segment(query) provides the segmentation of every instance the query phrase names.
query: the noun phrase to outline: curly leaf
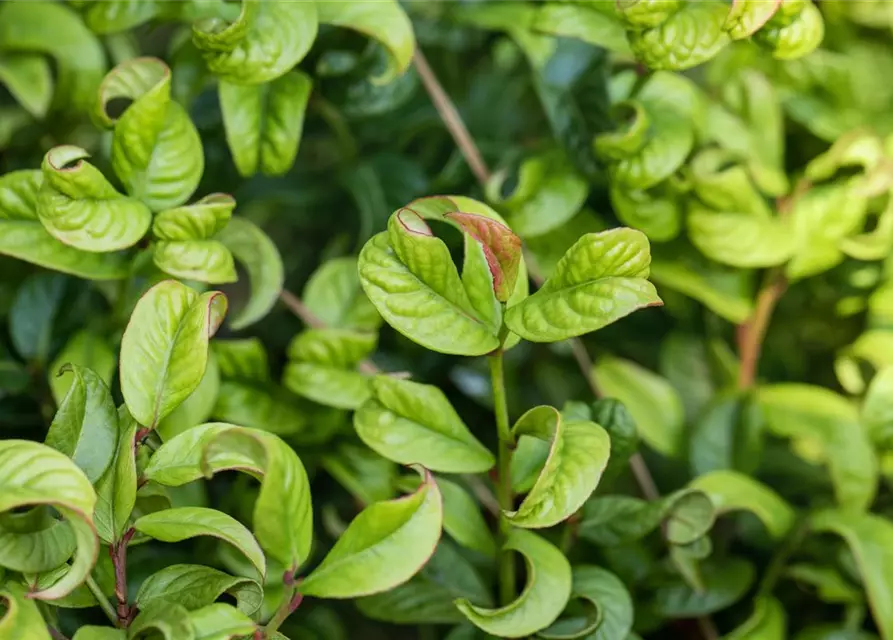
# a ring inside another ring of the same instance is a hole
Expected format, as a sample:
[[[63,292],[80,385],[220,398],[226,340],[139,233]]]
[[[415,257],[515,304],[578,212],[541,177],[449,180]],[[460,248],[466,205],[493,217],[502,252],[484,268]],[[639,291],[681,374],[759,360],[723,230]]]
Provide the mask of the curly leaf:
[[[317,3],[311,1],[281,2],[258,0],[242,0],[242,10],[236,21],[230,23],[221,18],[211,18],[197,22],[193,28],[193,41],[204,56],[209,70],[223,81],[238,84],[259,84],[271,81],[285,74],[304,58],[316,37],[318,26]]]
[[[103,81],[99,91],[98,116],[103,125],[114,128],[111,155],[112,167],[130,195],[145,203],[155,212],[184,204],[195,190],[204,171],[204,154],[198,133],[185,110],[170,98],[170,70],[162,60],[155,58],[136,58],[125,62],[112,69]],[[116,120],[108,114],[108,104],[113,100],[123,98],[133,101]]]
[[[811,1],[802,3],[802,9],[796,17],[789,23],[783,20],[774,20],[756,34],[755,40],[772,50],[773,56],[781,60],[791,60],[803,57],[814,51],[821,43],[824,37],[824,22],[820,10]]]
[[[57,405],[61,404],[73,382],[72,376],[57,376],[63,365],[70,364],[91,369],[106,386],[110,386],[117,363],[116,355],[105,339],[93,331],[83,330],[72,336],[48,368],[48,381]]]
[[[291,569],[295,569],[306,560],[310,549],[312,530],[312,513],[308,478],[300,460],[292,449],[276,436],[256,430],[223,423],[209,423],[188,430],[166,442],[152,457],[145,471],[146,478],[168,486],[179,486],[219,471],[234,469],[262,478],[261,486],[254,510],[253,523],[255,536],[267,555]]]
[[[286,174],[292,166],[298,151],[306,110],[312,88],[312,79],[301,71],[292,71],[266,84],[254,85],[244,85],[222,82],[219,89],[220,101],[227,141],[237,169],[242,176],[249,177],[260,171],[266,175],[277,176]]]
[[[77,249],[92,252],[108,252],[126,248],[135,244],[143,237],[151,223],[151,212],[142,202],[121,195],[94,166],[84,160],[89,154],[83,149],[73,146],[60,146],[52,149],[45,155],[42,163],[43,181],[39,191],[36,206],[37,215],[46,230],[60,241]]]
[[[747,475],[732,470],[716,470],[698,477],[688,485],[709,495],[718,514],[743,510],[752,512],[762,521],[771,535],[778,539],[784,538],[794,524],[795,516],[793,508],[773,490]]]
[[[457,223],[461,229],[479,244],[483,250],[492,279],[492,286],[498,302],[506,302],[515,290],[520,269],[521,253],[521,239],[505,225],[493,219],[480,215],[457,212],[445,213],[446,218]]]
[[[551,625],[558,617],[571,597],[572,587],[572,576],[571,567],[565,556],[553,545],[529,531],[513,529],[503,547],[504,551],[515,550],[523,555],[527,566],[527,584],[519,597],[511,603],[499,609],[489,609],[476,606],[464,599],[458,599],[455,605],[473,624],[487,633],[501,637],[516,638],[528,636]]]
[[[8,513],[3,515],[3,524],[0,528],[0,566],[22,573],[35,573],[53,570],[63,564],[70,558],[76,547],[75,537],[68,523],[54,518],[49,508],[42,507],[16,514]]]
[[[74,534],[76,547],[73,563],[63,577],[49,587],[29,593],[29,597],[45,600],[53,600],[67,595],[87,578],[98,556],[99,543],[91,518],[96,500],[96,495],[88,479],[78,467],[64,455],[42,444],[20,440],[2,440],[0,444],[0,512],[4,513],[27,506],[50,505],[66,519]]]
[[[526,412],[515,424],[512,430],[516,437],[524,435],[535,437],[550,444],[549,455],[534,485],[517,510],[505,513],[506,518],[515,526],[526,528],[540,528],[552,526],[564,520],[577,511],[594,491],[608,462],[610,450],[610,440],[606,431],[600,426],[590,421],[564,420],[557,410],[548,406],[540,406]]]
[[[538,633],[537,637],[555,640],[570,640],[574,638],[585,638],[589,640],[612,640],[618,638],[628,638],[633,624],[633,601],[625,585],[616,575],[600,567],[585,565],[573,566],[573,581],[571,598],[586,601],[592,605],[595,615],[562,617],[548,628]]]
[[[723,27],[734,41],[749,37],[765,25],[768,20],[772,17],[782,3],[782,0],[734,0]]]
[[[50,635],[37,604],[31,599],[23,586],[14,582],[10,582],[0,587],[0,600],[4,605],[4,611],[0,618],[0,636],[19,640],[51,640]]]
[[[35,54],[5,54],[0,59],[0,83],[6,86],[10,93],[25,110],[36,118],[42,119],[46,114],[52,98],[53,81],[49,64],[45,58]]]
[[[330,260],[321,264],[310,277],[304,289],[302,298],[306,307],[327,327],[365,331],[374,331],[381,325],[381,318],[376,310],[363,291],[358,272],[357,258],[345,257]]]
[[[788,221],[745,213],[712,211],[699,205],[692,205],[687,218],[689,236],[693,244],[707,257],[718,262],[741,268],[761,268],[779,265],[790,259],[796,249],[796,245]]]
[[[192,393],[201,381],[208,360],[208,342],[222,321],[227,305],[226,298],[219,292],[198,293],[183,284],[168,280],[152,287],[138,302],[122,337],[120,375],[122,392],[128,408],[139,424],[153,428]]]
[[[642,307],[662,304],[652,284],[646,280],[649,272],[650,256],[648,239],[641,232],[622,228],[600,233],[588,234],[579,239],[566,253],[556,266],[551,276],[537,292],[508,309],[505,318],[506,325],[523,338],[535,342],[553,342],[581,335],[606,326]]]
[[[353,598],[386,591],[410,579],[430,558],[440,538],[443,516],[442,499],[436,483],[430,473],[421,467],[416,467],[424,481],[416,492],[400,499],[375,503],[363,510],[351,523],[322,561],[298,587],[302,594],[323,598]]]
[[[361,439],[371,448],[382,456],[402,464],[418,463],[437,471],[447,473],[474,473],[488,471],[494,464],[494,457],[471,433],[442,392],[437,387],[380,375],[371,380],[372,398],[363,404],[354,415],[354,426]]]
[[[639,31],[628,31],[629,44],[637,59],[651,69],[667,69],[680,71],[696,66],[712,58],[729,43],[730,39],[723,27],[728,11],[727,4],[720,0],[704,0],[685,3],[682,7],[657,26]]]

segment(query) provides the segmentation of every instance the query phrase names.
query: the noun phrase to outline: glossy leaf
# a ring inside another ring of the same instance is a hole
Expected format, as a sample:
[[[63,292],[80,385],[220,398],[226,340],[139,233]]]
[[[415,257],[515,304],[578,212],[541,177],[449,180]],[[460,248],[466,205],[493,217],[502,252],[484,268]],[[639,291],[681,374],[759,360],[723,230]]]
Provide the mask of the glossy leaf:
[[[761,268],[779,265],[791,258],[795,250],[795,244],[787,223],[775,218],[769,218],[743,213],[717,212],[698,207],[691,207],[688,217],[689,237],[694,245],[707,257],[718,262],[741,268]]]
[[[571,596],[572,588],[572,574],[570,565],[564,556],[557,548],[531,532],[516,529],[511,532],[502,549],[517,551],[524,556],[527,567],[527,584],[519,597],[511,603],[498,609],[490,609],[477,606],[464,599],[456,600],[456,606],[474,625],[486,632],[501,637],[517,638],[527,636],[547,627],[558,618]]]
[[[23,586],[10,582],[0,587],[0,599],[5,605],[5,610],[0,619],[0,633],[3,637],[14,638],[18,640],[50,640],[50,636],[37,605],[30,597]]]
[[[79,628],[71,640],[126,640],[127,634],[125,630],[108,627],[103,627],[86,625]]]
[[[52,97],[53,83],[49,64],[46,59],[39,55],[33,54],[5,54],[0,60],[0,84],[4,84],[11,95],[32,115],[38,118],[43,118],[48,110]]]
[[[729,36],[722,28],[729,10],[724,2],[700,2],[682,4],[680,9],[669,15],[659,23],[641,31],[628,31],[630,46],[634,54],[643,64],[653,69],[684,70],[700,64],[715,56],[719,51],[729,43]],[[630,16],[622,11],[627,20]]]
[[[133,621],[128,629],[128,638],[133,639],[145,634],[150,631],[154,631],[153,635],[160,635],[165,640],[195,640],[195,634],[189,616],[189,612],[183,607],[176,603],[163,602],[142,610]]]
[[[745,510],[754,513],[764,524],[771,535],[779,539],[785,537],[794,524],[795,516],[793,508],[773,490],[747,475],[729,470],[718,470],[698,477],[690,483],[691,487],[708,494],[719,515],[732,511]]]
[[[225,603],[214,603],[189,613],[189,619],[192,625],[196,640],[227,640],[244,637],[256,631],[256,625],[246,614]]]
[[[299,587],[302,594],[324,598],[351,598],[386,591],[406,581],[426,563],[434,551],[441,534],[443,511],[440,492],[430,472],[418,467],[425,480],[414,494],[396,500],[376,503],[368,507],[355,518],[322,561],[305,579]]]
[[[64,564],[71,556],[76,546],[76,541],[73,533],[67,522],[53,518],[48,507],[39,507],[30,511],[14,514],[4,514],[3,523],[0,527],[0,566],[19,572],[35,573],[49,571]]]
[[[305,287],[302,298],[305,305],[326,327],[367,331],[376,330],[381,322],[381,318],[363,291],[358,274],[357,259],[350,257],[332,259],[323,263],[311,276]]]
[[[492,280],[492,286],[497,300],[506,303],[515,290],[521,262],[521,239],[517,236],[505,225],[493,219],[483,216],[458,212],[445,214],[446,219],[453,221],[480,246],[484,253]],[[462,270],[464,276],[467,267]]]
[[[150,607],[159,602],[170,602],[179,604],[191,611],[213,604],[220,597],[226,593],[236,598],[239,610],[248,615],[254,614],[262,603],[262,591],[260,585],[251,579],[234,577],[213,568],[200,565],[176,564],[164,568],[154,573],[143,582],[135,598],[135,604],[142,609]]]
[[[362,405],[354,415],[354,426],[361,439],[371,448],[383,456],[401,464],[417,463],[436,471],[448,473],[471,473],[487,471],[495,464],[495,458],[471,433],[442,392],[436,387],[382,375],[371,379],[372,398]]]
[[[193,392],[199,384],[205,371],[208,355],[208,342],[221,323],[226,310],[226,299],[219,291],[200,294],[186,286],[174,281],[165,281],[151,288],[138,302],[122,338],[121,355],[121,388],[129,410],[140,424],[153,428]]]
[[[135,505],[137,496],[137,472],[135,454],[135,441],[137,425],[123,405],[116,414],[117,440],[117,448],[111,463],[104,473],[95,484],[97,499],[93,517],[100,540],[109,545],[119,541],[126,528]]]
[[[48,369],[48,379],[50,387],[57,405],[61,403],[68,392],[74,381],[74,376],[58,375],[63,365],[68,364],[90,369],[106,386],[110,387],[117,364],[115,354],[106,341],[94,331],[84,330],[77,333],[67,342]]]
[[[188,429],[206,422],[211,416],[217,402],[221,386],[220,370],[213,348],[209,353],[206,369],[197,387],[183,402],[158,424],[157,431],[162,440],[166,441]]]

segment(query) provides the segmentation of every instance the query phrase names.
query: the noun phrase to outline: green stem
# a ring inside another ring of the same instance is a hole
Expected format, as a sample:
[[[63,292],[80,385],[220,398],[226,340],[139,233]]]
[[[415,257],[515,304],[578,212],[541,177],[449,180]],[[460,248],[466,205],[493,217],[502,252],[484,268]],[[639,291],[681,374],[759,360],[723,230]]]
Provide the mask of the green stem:
[[[284,579],[285,588],[283,600],[272,618],[264,628],[265,636],[268,637],[279,628],[284,621],[297,609],[303,599],[303,595],[297,592],[297,584],[294,577],[294,571],[290,571],[285,572]]]
[[[497,498],[502,511],[511,511],[513,507],[510,467],[514,443],[510,429],[504,376],[503,353],[501,348],[488,357],[492,384],[494,405],[499,441],[497,463]],[[509,604],[515,597],[515,573],[514,560],[510,551],[501,551],[499,561],[499,587],[500,599],[503,604]],[[511,530],[511,525],[504,517],[500,516],[499,527],[501,542],[504,544]]]
[[[86,584],[91,592],[92,592],[102,610],[113,624],[117,627],[118,621],[117,614],[109,601],[91,575],[88,575],[86,579]]]

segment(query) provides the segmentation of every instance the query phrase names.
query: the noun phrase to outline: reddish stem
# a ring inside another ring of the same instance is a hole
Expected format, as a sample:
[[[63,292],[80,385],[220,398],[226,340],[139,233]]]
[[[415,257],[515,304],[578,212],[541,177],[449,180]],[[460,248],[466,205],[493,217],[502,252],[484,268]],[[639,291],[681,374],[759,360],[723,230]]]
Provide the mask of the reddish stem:
[[[115,582],[115,595],[117,602],[117,612],[119,625],[124,628],[128,627],[136,612],[128,605],[127,596],[126,557],[128,544],[135,533],[135,529],[130,528],[123,535],[121,539],[110,547],[109,552],[114,566]]]

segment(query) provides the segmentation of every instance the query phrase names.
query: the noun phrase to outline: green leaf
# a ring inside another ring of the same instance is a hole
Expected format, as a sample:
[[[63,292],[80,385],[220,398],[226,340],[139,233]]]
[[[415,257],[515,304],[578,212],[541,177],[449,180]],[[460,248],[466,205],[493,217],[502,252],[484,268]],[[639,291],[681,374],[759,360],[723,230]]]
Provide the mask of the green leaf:
[[[631,630],[634,618],[633,601],[622,581],[613,573],[596,566],[582,565],[573,567],[573,583],[571,597],[587,601],[595,608],[596,616],[585,616],[563,617],[547,629],[540,632],[538,636],[544,638],[563,639],[584,637],[588,640],[610,640],[627,637]]]
[[[709,495],[718,515],[732,511],[743,510],[753,512],[764,524],[768,532],[777,539],[781,539],[790,531],[795,521],[795,513],[792,507],[773,490],[747,475],[732,470],[718,470],[699,476],[688,485]]]
[[[48,368],[48,380],[55,402],[60,405],[74,381],[71,376],[63,376],[57,375],[64,364],[71,364],[92,370],[106,386],[110,387],[117,364],[114,352],[105,340],[94,332],[89,330],[82,330],[72,336]]]
[[[889,597],[892,588],[890,580],[893,575],[893,526],[887,519],[872,514],[855,512],[851,509],[821,511],[810,518],[810,529],[818,533],[824,532],[837,534],[845,540],[851,550],[866,590],[873,617],[882,637],[886,640],[893,637],[893,601]]]
[[[752,397],[735,393],[721,393],[716,395],[713,402],[703,409],[690,432],[689,459],[691,467],[696,475],[704,474],[717,469],[732,469],[746,473],[752,473],[757,469],[763,448],[764,422],[761,409]]]
[[[238,548],[249,560],[262,578],[266,572],[266,563],[263,552],[251,532],[235,519],[224,513],[213,509],[200,507],[181,507],[168,509],[143,516],[134,522],[133,527],[138,531],[155,539],[165,542],[176,542],[203,535],[216,537]]]
[[[485,632],[502,637],[518,638],[530,635],[552,624],[560,615],[571,596],[572,588],[572,574],[569,562],[559,550],[539,536],[525,530],[513,529],[503,547],[504,551],[513,550],[523,554],[527,567],[527,583],[521,595],[511,603],[498,609],[489,609],[477,606],[464,599],[457,599],[456,606],[470,621]]]
[[[681,4],[679,10],[669,9],[672,13],[656,24],[639,31],[628,31],[629,44],[636,58],[650,69],[684,70],[701,64],[712,58],[729,43],[730,39],[723,27],[729,10],[725,2],[711,1]],[[623,17],[630,19],[625,6],[635,6],[635,3],[619,6]],[[674,8],[679,3],[672,3]]]
[[[600,5],[596,3],[576,3],[548,2],[541,5],[532,20],[532,28],[536,31],[552,35],[576,38],[598,47],[602,47],[616,53],[629,55],[630,51],[624,27],[611,5]]]
[[[15,299],[9,313],[9,330],[13,345],[21,357],[27,360],[46,361],[51,349],[54,326],[60,313],[67,282],[66,278],[57,274],[36,274],[24,280],[16,293]]]
[[[383,456],[401,464],[418,463],[435,471],[447,473],[474,473],[487,471],[496,463],[493,455],[473,436],[445,396],[437,387],[381,375],[371,379],[372,398],[363,404],[354,415],[354,426],[361,439],[372,449]]]
[[[108,627],[104,627],[87,625],[80,627],[72,638],[72,640],[126,640],[127,634],[125,630]]]
[[[59,374],[73,373],[73,383],[58,409],[45,439],[45,444],[63,453],[82,469],[93,484],[101,477],[113,459],[118,436],[118,416],[111,393],[106,385],[92,370],[73,365],[64,365]]]
[[[428,561],[440,538],[443,515],[441,496],[433,477],[426,469],[416,467],[425,480],[416,492],[406,497],[391,501],[376,503],[366,508],[355,518],[322,561],[299,586],[301,594],[323,598],[353,598],[388,590],[407,581]]]
[[[33,54],[4,53],[0,60],[0,84],[4,84],[13,97],[25,110],[36,118],[43,119],[49,108],[52,99],[53,83],[50,66],[46,59],[39,55]]]
[[[242,10],[236,21],[228,22],[221,18],[210,18],[200,21],[193,26],[193,40],[196,46],[203,54],[209,70],[225,82],[239,84],[259,84],[271,81],[285,74],[304,58],[316,37],[318,26],[316,2],[263,2],[259,0],[242,0]]]
[[[167,486],[179,486],[222,470],[235,469],[263,478],[254,509],[253,521],[254,533],[267,555],[291,569],[296,569],[309,555],[312,533],[312,514],[308,479],[303,466],[294,451],[276,436],[260,431],[223,423],[211,423],[189,429],[167,442],[155,452],[144,472],[146,478]]]
[[[48,507],[39,507],[26,512],[4,514],[0,520],[0,566],[23,573],[35,573],[49,571],[63,564],[70,558],[76,547],[76,541],[73,533],[67,522],[53,518]]]
[[[135,598],[135,604],[141,609],[151,607],[160,602],[176,603],[191,611],[210,605],[223,595],[228,594],[235,598],[239,610],[248,615],[252,615],[259,609],[263,599],[261,585],[253,579],[234,577],[211,567],[187,564],[175,564],[157,571],[144,580]]]
[[[312,274],[305,287],[302,298],[306,307],[327,327],[365,331],[374,331],[381,325],[381,319],[375,308],[363,292],[359,277],[357,260],[351,256],[326,261]]]
[[[286,174],[294,163],[298,150],[302,132],[305,113],[312,89],[312,79],[301,71],[292,71],[268,83],[247,85],[221,82],[219,90],[221,110],[228,144],[239,174],[248,178],[260,170],[264,175],[279,176]]]
[[[604,355],[593,368],[593,374],[605,396],[616,398],[627,407],[632,416],[640,436],[653,449],[667,456],[678,456],[681,452],[683,441],[684,409],[680,396],[667,380],[630,361]]]
[[[196,189],[204,170],[204,155],[198,133],[184,108],[170,98],[170,70],[162,60],[155,58],[136,58],[117,65],[104,79],[99,91],[98,118],[103,125],[114,129],[111,153],[112,167],[130,195],[138,199],[155,212],[184,204]],[[108,106],[111,100],[130,99],[130,105],[116,119],[109,115]]]
[[[579,509],[595,489],[607,464],[610,451],[610,440],[606,430],[591,421],[563,420],[556,408],[545,406],[540,406],[526,412],[513,426],[512,431],[515,436],[528,435],[550,443],[549,455],[535,483],[516,511],[505,511],[504,515],[514,526],[526,528],[539,528],[552,526],[566,519]]]
[[[225,603],[215,603],[189,613],[189,619],[193,627],[196,640],[229,640],[233,638],[240,638],[253,633],[256,629],[255,623],[244,613]]]
[[[117,412],[117,449],[111,464],[95,484],[97,501],[93,517],[100,540],[110,545],[120,540],[127,526],[137,498],[137,473],[135,455],[135,441],[137,425],[123,405]]]
[[[537,292],[507,310],[505,318],[506,326],[526,340],[538,342],[553,342],[581,335],[596,330],[614,322],[639,308],[662,304],[653,286],[646,279],[649,272],[650,257],[648,240],[642,233],[631,229],[616,229],[601,233],[585,235],[574,244],[556,266],[551,276]]]
[[[385,72],[373,78],[375,84],[386,84],[392,82],[400,75],[406,72],[410,66],[415,49],[415,40],[413,32],[412,23],[397,0],[387,0],[371,5],[363,0],[348,0],[338,3],[321,3],[317,4],[320,23],[343,27],[357,31],[375,39],[389,52],[389,63]]]
[[[484,254],[492,281],[492,288],[498,301],[507,302],[515,290],[520,269],[521,257],[521,239],[513,233],[509,227],[494,219],[479,215],[459,212],[446,213],[444,217],[454,222],[472,239],[479,245]],[[463,270],[463,277],[466,276],[467,265]]]
[[[260,385],[225,380],[221,383],[216,402],[212,411],[212,416],[220,420],[244,425],[253,428],[281,435],[292,435],[308,440],[313,440],[315,431],[310,428],[308,409],[296,401],[296,397],[272,384]]]
[[[120,371],[122,393],[131,413],[140,424],[154,428],[197,388],[204,374],[208,357],[208,342],[221,323],[228,304],[224,295],[215,291],[201,294],[178,282],[168,280],[152,287],[137,303],[122,339]]]
[[[726,608],[739,600],[747,593],[755,578],[755,571],[753,565],[742,559],[730,558],[720,563],[707,563],[701,568],[705,588],[699,592],[680,580],[660,587],[655,592],[653,606],[656,612],[667,618],[688,618],[711,614]]]
[[[189,612],[183,607],[177,603],[161,602],[154,606],[142,610],[133,621],[128,629],[128,639],[133,640],[144,634],[157,637],[159,633],[164,640],[195,640],[195,634],[189,616]],[[146,633],[153,629],[156,633]]]
[[[687,219],[689,236],[694,245],[707,257],[718,262],[740,268],[761,268],[779,265],[791,258],[795,250],[795,242],[788,222],[775,218],[735,212],[718,212],[696,205],[691,205]]]
[[[97,498],[90,482],[80,469],[63,454],[42,444],[20,440],[2,440],[0,444],[0,514],[22,507],[37,505],[51,505],[67,520],[75,536],[77,546],[72,567],[61,579],[51,586],[32,592],[29,597],[44,600],[51,600],[65,596],[85,580],[96,561],[99,545],[91,516]]]
[[[789,60],[802,57],[814,51],[822,41],[824,36],[824,23],[821,12],[812,2],[792,3],[802,8],[792,21],[773,20],[763,29],[756,34],[757,41],[765,45],[772,50],[773,56],[782,60]]]
[[[188,429],[206,422],[213,412],[216,404],[221,386],[220,371],[213,348],[209,353],[206,369],[197,387],[183,402],[158,424],[157,431],[162,440],[166,441]]]
[[[437,483],[443,497],[443,529],[458,543],[464,547],[471,549],[490,557],[494,556],[496,549],[492,534],[488,528],[477,502],[469,493],[458,484],[443,478],[438,478]]]
[[[37,605],[26,591],[24,586],[10,582],[0,588],[0,602],[5,603],[5,610],[0,618],[0,634],[4,637],[19,640],[50,640],[51,638]]]
[[[215,340],[211,345],[218,362],[220,374],[223,379],[259,382],[270,382],[268,357],[263,343],[256,337],[248,338],[232,340]]]
[[[589,415],[592,421],[603,427],[610,437],[610,456],[604,475],[610,477],[614,477],[626,469],[629,459],[638,449],[639,438],[635,422],[630,412],[620,401],[610,398],[604,398],[593,403]]]
[[[764,411],[769,430],[775,435],[792,439],[795,443],[808,444],[818,456],[815,461],[827,464],[838,503],[857,511],[867,509],[875,497],[878,478],[878,464],[866,431],[860,423],[856,407],[842,397],[827,389],[798,383],[768,385],[759,389],[758,400]]]
[[[659,242],[670,241],[679,235],[682,226],[683,208],[679,196],[664,183],[647,190],[628,189],[612,186],[610,194],[612,205],[619,220],[624,224],[642,230],[652,241]]]
[[[769,597],[761,597],[756,600],[753,613],[746,621],[725,636],[725,640],[783,640],[787,637],[786,632],[786,615],[783,607],[776,599]]]
[[[51,269],[90,279],[104,280],[124,278],[127,274],[127,268],[121,254],[86,252],[64,244],[48,233],[38,219],[38,196],[43,179],[41,171],[16,171],[0,176],[0,253]]]
[[[152,0],[139,2],[134,2],[127,0],[114,0],[107,2],[91,4],[84,15],[84,21],[93,32],[99,34],[109,34],[128,30],[147,22],[155,17],[158,12],[157,3]]]
[[[251,285],[251,294],[248,302],[235,313],[230,321],[230,326],[235,330],[240,330],[256,322],[268,314],[276,303],[284,283],[284,270],[281,257],[276,246],[263,230],[250,221],[242,218],[235,218],[215,236],[215,240],[223,244],[245,268]]]
[[[342,442],[332,451],[323,456],[322,465],[330,475],[359,501],[365,505],[392,498],[395,492],[394,487],[397,476],[396,464],[379,455],[364,445],[351,442]]]
[[[864,594],[860,588],[853,585],[851,581],[846,578],[833,566],[799,563],[788,567],[784,575],[798,582],[815,588],[815,595],[823,602],[839,604],[863,604],[865,600]]]

